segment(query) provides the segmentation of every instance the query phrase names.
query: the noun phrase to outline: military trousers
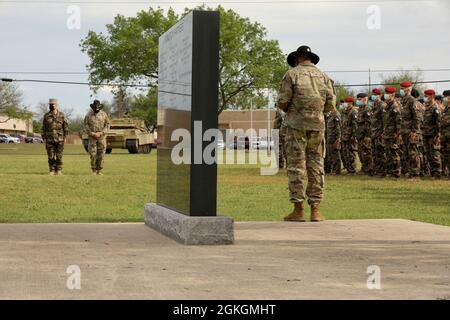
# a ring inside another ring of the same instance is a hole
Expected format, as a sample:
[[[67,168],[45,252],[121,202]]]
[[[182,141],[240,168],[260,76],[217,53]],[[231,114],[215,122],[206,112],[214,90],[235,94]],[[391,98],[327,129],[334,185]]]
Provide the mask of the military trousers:
[[[327,142],[327,151],[326,153],[329,160],[330,169],[330,173],[340,174],[341,172],[341,146],[339,145],[335,145],[337,140],[333,140],[329,139]]]
[[[402,165],[402,171],[412,176],[420,176],[420,164],[421,164],[419,147],[417,142],[412,142],[410,138],[410,133],[407,134],[402,134],[402,142],[403,140],[402,149],[402,157],[401,161]]]
[[[275,150],[277,155],[278,155],[277,160],[278,158],[278,167],[281,169],[285,167],[286,163],[285,141],[286,132],[286,128],[283,128],[279,129],[279,144],[278,149]]]
[[[426,159],[430,169],[430,173],[432,176],[439,177],[441,174],[441,162],[440,145],[435,143],[435,136],[424,136],[423,142],[424,144],[424,155]]]
[[[102,139],[98,140],[90,137],[89,140],[88,145],[88,149],[90,156],[91,169],[99,171],[103,169],[104,159],[106,151],[106,139]]]
[[[290,201],[294,203],[302,202],[306,199],[305,194],[305,185],[307,180],[306,194],[309,204],[314,204],[319,203],[323,199],[324,179],[324,152],[325,154],[324,132],[318,131],[301,130],[292,128],[287,128],[286,133],[286,140],[285,144],[286,150],[287,165],[288,185],[290,193]]]
[[[396,177],[400,177],[401,171],[401,167],[400,148],[395,139],[385,139],[386,160],[387,162],[387,172],[388,174]]]
[[[368,139],[366,140],[363,138],[359,139],[358,140],[358,154],[361,164],[361,170],[366,174],[371,174],[373,173],[372,152],[372,145],[370,140]]]
[[[48,157],[48,163],[50,172],[51,171],[61,171],[62,169],[63,162],[62,161],[64,146],[64,141],[46,141],[46,149]]]
[[[442,173],[450,177],[450,133],[448,137],[443,137],[441,141],[441,145],[442,163]]]
[[[347,173],[355,173],[356,171],[356,160],[355,147],[351,141],[352,140],[347,140],[349,141],[343,141],[342,144],[342,155],[345,169],[347,170]]]
[[[372,138],[372,148],[373,168],[373,172],[375,175],[384,176],[386,173],[386,161],[385,144],[381,136],[376,137]]]

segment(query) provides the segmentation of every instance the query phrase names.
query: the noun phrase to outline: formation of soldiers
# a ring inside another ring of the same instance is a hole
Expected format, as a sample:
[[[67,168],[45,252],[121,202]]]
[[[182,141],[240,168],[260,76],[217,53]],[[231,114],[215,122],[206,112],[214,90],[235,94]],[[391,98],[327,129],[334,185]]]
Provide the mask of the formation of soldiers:
[[[64,113],[59,110],[57,99],[49,99],[49,112],[44,115],[43,122],[42,138],[45,142],[48,157],[49,171],[49,175],[62,175],[62,161],[65,139],[68,133],[68,123]],[[92,110],[88,112],[84,120],[84,133],[88,135],[89,142],[88,147],[91,160],[91,169],[93,175],[102,175],[104,157],[106,150],[106,132],[108,131],[110,122],[106,113],[101,110],[102,106],[98,100],[95,100],[90,106]]]
[[[423,99],[419,98],[419,92],[414,89],[412,82],[402,82],[398,93],[395,87],[384,87],[384,94],[380,88],[373,89],[370,95],[361,92],[355,97],[348,97],[341,101],[336,110],[326,113],[326,146],[325,173],[340,175],[343,167],[348,175],[356,174],[356,157],[358,156],[362,168],[358,174],[381,177],[391,177],[398,178],[403,175],[409,179],[416,179],[420,177],[430,176],[438,180],[443,176],[450,177],[450,90],[445,90],[441,96],[431,89],[425,90]]]

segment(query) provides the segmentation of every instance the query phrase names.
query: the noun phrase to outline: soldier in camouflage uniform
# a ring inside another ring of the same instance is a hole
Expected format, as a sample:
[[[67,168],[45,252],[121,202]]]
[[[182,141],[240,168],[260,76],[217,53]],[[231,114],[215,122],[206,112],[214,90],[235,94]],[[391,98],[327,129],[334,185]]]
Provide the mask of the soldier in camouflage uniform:
[[[430,174],[435,178],[440,178],[441,174],[441,167],[440,144],[440,111],[438,106],[435,101],[435,91],[431,89],[424,91],[425,97],[425,109],[423,125],[423,130],[424,150],[428,163],[430,167]]]
[[[386,174],[386,159],[385,146],[383,138],[383,118],[386,106],[386,105],[381,99],[381,95],[382,93],[380,89],[376,88],[372,90],[371,100],[372,106],[372,113],[370,131],[372,146],[373,174],[383,178]]]
[[[110,121],[108,116],[105,112],[101,110],[102,106],[98,100],[94,100],[94,102],[90,106],[92,110],[87,114],[84,120],[85,129],[84,130],[89,138],[88,150],[90,155],[91,163],[91,169],[93,175],[102,175],[103,164],[104,162],[104,157],[106,150],[106,134],[109,128]]]
[[[56,99],[49,99],[49,112],[45,114],[43,119],[42,136],[43,140],[45,141],[48,158],[49,172],[50,175],[62,175],[62,161],[65,138],[68,133],[68,124],[64,114],[58,109],[58,103]]]
[[[443,99],[444,109],[441,115],[441,141],[442,163],[442,173],[450,179],[450,102],[449,104],[450,96],[450,90],[443,91]]]
[[[295,53],[298,66],[287,71],[281,83],[278,98],[278,107],[286,112],[286,141],[287,169],[289,182],[290,200],[294,205],[294,210],[283,219],[287,221],[305,221],[303,203],[305,199],[305,179],[307,174],[308,182],[306,193],[311,210],[311,221],[323,221],[324,219],[320,211],[320,203],[323,199],[324,177],[324,112],[335,110],[336,99],[332,80],[315,66],[320,58],[306,46],[301,46]]]
[[[423,177],[429,174],[429,167],[427,162],[424,156],[424,152],[423,137],[422,131],[421,130],[418,136],[418,147],[420,163],[420,176]],[[415,98],[416,100],[416,108],[418,109],[418,113],[420,126],[422,129],[424,116],[425,108],[422,97],[420,99],[420,94],[418,90],[416,89],[412,89],[411,96]]]
[[[277,107],[276,111],[274,123],[273,128],[279,130],[279,139],[278,160],[278,167],[282,170],[285,166],[286,161],[285,147],[285,143],[286,127],[284,121],[285,117],[285,113]]]
[[[388,175],[399,179],[401,172],[401,163],[400,154],[401,138],[400,134],[401,126],[401,121],[400,106],[395,101],[395,97],[396,87],[386,87],[384,99],[387,104],[385,111],[385,117],[383,120],[384,123],[383,138],[385,142],[387,165],[387,171]]]
[[[356,103],[358,107],[356,139],[358,140],[358,153],[361,164],[362,165],[360,173],[372,176],[373,174],[372,151],[372,144],[370,136],[371,116],[371,112],[368,107],[368,98],[366,93],[360,93],[357,95],[357,99]]]
[[[417,102],[411,94],[412,90],[412,83],[408,81],[400,84],[401,88],[400,93],[402,97],[401,102],[401,112],[402,122],[401,133],[403,145],[402,146],[402,170],[408,178],[413,179],[420,175],[420,154],[418,145],[419,141],[421,124],[420,121],[420,112],[417,106]]]
[[[344,99],[344,110],[342,113],[342,132],[341,136],[342,144],[342,152],[344,167],[349,175],[353,175],[356,171],[356,157],[355,152],[357,149],[356,145],[357,145],[356,135],[357,127],[357,117],[358,113],[357,109],[353,105],[354,101],[354,97],[348,97]]]
[[[330,173],[338,175],[341,173],[341,116],[338,110],[334,111],[330,111],[328,114],[328,118],[326,124],[327,138],[326,136],[327,150],[327,154],[329,158],[330,164]]]
[[[325,133],[325,150],[324,166],[324,170],[325,174],[329,174],[331,171],[331,166],[330,155],[329,157],[330,152],[328,148],[328,143],[327,145],[326,141],[328,141],[328,130],[327,125],[329,116],[329,112],[325,112],[327,113],[324,113]]]

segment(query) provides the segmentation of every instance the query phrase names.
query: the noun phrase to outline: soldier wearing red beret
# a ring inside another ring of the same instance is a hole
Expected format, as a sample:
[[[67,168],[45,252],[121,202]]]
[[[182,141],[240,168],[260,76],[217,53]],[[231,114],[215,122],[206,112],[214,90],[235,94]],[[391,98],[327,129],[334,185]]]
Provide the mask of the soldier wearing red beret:
[[[442,173],[447,175],[450,180],[450,106],[449,102],[450,96],[450,90],[445,90],[442,95],[443,95],[444,110],[441,115],[441,123],[440,121],[441,129],[441,133],[440,131],[441,139],[442,166]]]
[[[386,114],[383,133],[383,137],[385,142],[387,165],[387,171],[388,175],[396,178],[400,178],[401,168],[400,150],[401,142],[400,132],[401,126],[401,120],[400,107],[395,101],[395,97],[396,87],[386,87],[384,97],[387,104],[385,112]]]
[[[435,100],[435,92],[432,88],[424,91],[425,97],[425,109],[423,123],[423,129],[424,151],[430,167],[430,172],[433,177],[437,179],[441,177],[441,166],[440,143],[440,110]]]
[[[401,160],[402,164],[402,172],[410,179],[416,179],[420,174],[420,155],[418,143],[419,143],[421,131],[421,117],[419,109],[417,106],[417,100],[411,95],[413,83],[409,81],[400,83],[401,88],[400,93],[402,97],[400,102],[401,108],[401,116],[402,120],[401,135],[403,143]]]
[[[344,167],[349,175],[355,174],[356,170],[356,158],[357,142],[356,138],[357,122],[357,117],[358,111],[353,107],[354,98],[351,96],[344,98],[345,103],[344,104],[345,108],[342,113],[342,159]]]
[[[359,174],[372,176],[373,174],[372,149],[372,145],[370,132],[371,120],[372,113],[368,106],[368,95],[365,93],[360,93],[357,95],[357,99],[356,103],[358,107],[357,128],[356,137],[358,141],[358,155],[360,160],[361,166],[361,170]]]
[[[372,148],[373,156],[373,174],[379,177],[384,177],[386,174],[386,160],[385,145],[383,139],[383,115],[385,111],[386,104],[381,100],[382,91],[378,87],[372,90],[371,100],[372,104],[371,131]]]

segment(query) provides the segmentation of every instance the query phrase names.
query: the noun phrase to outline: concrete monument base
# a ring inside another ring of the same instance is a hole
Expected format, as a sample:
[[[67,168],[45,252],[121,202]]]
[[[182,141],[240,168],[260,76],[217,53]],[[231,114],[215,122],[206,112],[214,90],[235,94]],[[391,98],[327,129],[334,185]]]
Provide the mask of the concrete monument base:
[[[234,243],[234,222],[232,218],[221,216],[208,217],[188,216],[165,207],[154,204],[145,204],[145,224],[150,227],[179,242],[186,245],[226,245]]]

